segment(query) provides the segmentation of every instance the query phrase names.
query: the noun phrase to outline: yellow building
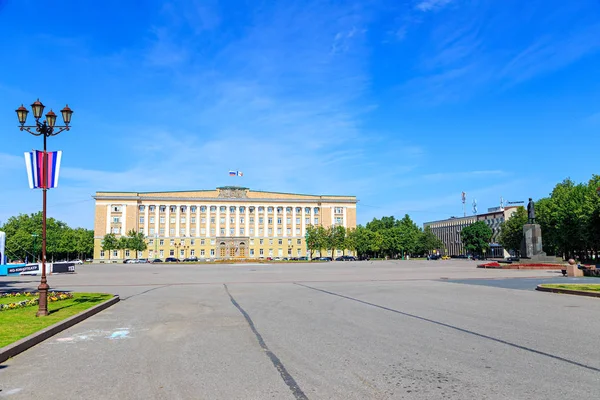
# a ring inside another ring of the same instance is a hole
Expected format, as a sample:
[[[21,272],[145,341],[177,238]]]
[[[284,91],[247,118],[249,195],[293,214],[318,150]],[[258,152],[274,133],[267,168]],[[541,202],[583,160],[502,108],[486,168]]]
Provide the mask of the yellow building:
[[[308,256],[305,240],[306,228],[311,225],[328,227],[334,225],[339,225],[349,228],[356,228],[356,196],[310,195],[256,191],[241,187],[227,186],[212,190],[165,192],[97,192],[95,196],[94,262],[118,262],[130,258],[160,258],[175,257],[181,259],[192,257],[203,259],[248,259]],[[112,250],[110,254],[102,249],[102,239],[108,233],[114,233],[118,238],[133,229],[145,235],[148,249],[136,255],[127,250]],[[341,249],[334,256],[343,255]]]

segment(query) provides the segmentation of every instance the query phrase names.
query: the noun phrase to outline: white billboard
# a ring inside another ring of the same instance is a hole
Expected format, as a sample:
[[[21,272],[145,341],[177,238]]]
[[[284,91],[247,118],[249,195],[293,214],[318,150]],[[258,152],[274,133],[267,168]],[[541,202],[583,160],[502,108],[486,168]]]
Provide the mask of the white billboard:
[[[5,232],[0,232],[0,265],[4,265],[6,257],[5,256],[5,242],[6,236]]]

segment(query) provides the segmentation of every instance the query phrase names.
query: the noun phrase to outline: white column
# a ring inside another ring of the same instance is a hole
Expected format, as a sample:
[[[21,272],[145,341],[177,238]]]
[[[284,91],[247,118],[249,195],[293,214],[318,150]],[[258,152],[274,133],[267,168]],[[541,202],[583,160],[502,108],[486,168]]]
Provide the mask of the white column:
[[[206,224],[205,229],[206,227],[206,232],[205,236],[208,237],[210,236],[210,206],[208,205],[207,204],[205,213],[206,217]]]
[[[155,235],[158,236],[160,231],[159,226],[160,226],[159,223],[160,218],[159,215],[159,205],[156,205],[155,208]]]
[[[292,237],[296,237],[296,217],[297,219],[296,208],[298,206],[293,206],[292,209]]]
[[[122,220],[123,218],[122,225],[122,229],[121,234],[124,235],[126,234],[127,230],[126,226],[127,208],[125,204],[122,204]]]
[[[110,221],[111,215],[111,205],[109,204],[107,205],[106,216],[106,234],[113,233],[110,231],[110,227],[111,219]]]
[[[226,210],[225,225],[225,236],[230,236],[229,232],[230,226],[230,205],[226,206]]]
[[[190,220],[191,213],[191,209],[190,205],[187,205],[186,208],[186,236],[189,237],[190,237],[190,233],[191,219]]]
[[[165,236],[166,238],[170,237],[170,205],[167,204],[165,207]]]
[[[179,237],[180,233],[180,213],[181,215],[180,209],[180,205],[177,205],[176,208],[176,218],[175,227],[176,225],[175,232],[175,237]],[[179,256],[177,255],[176,255],[177,257]]]
[[[282,213],[283,217],[282,221],[283,225],[282,231],[282,235],[284,238],[287,237],[287,219],[288,215],[286,209],[287,208],[286,206],[282,206]]]

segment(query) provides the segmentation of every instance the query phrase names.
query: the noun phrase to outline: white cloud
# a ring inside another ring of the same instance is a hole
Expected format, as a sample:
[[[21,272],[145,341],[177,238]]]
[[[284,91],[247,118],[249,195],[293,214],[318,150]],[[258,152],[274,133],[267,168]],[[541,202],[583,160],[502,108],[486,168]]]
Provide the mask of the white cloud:
[[[418,2],[415,6],[415,8],[423,12],[432,11],[439,9],[451,3],[454,0],[423,0]]]

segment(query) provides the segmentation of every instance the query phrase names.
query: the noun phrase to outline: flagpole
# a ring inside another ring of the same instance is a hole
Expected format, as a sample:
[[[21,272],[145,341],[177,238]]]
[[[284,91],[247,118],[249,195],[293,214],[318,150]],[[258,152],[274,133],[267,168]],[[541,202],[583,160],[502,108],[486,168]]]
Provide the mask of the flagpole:
[[[36,316],[48,316],[47,295],[49,287],[47,283],[46,270],[46,246],[47,242],[46,229],[47,205],[47,192],[48,182],[47,159],[47,137],[44,133],[43,138],[43,153],[42,178],[43,182],[42,191],[43,195],[42,208],[42,263],[42,273],[40,285],[38,286],[39,298],[39,307]]]

